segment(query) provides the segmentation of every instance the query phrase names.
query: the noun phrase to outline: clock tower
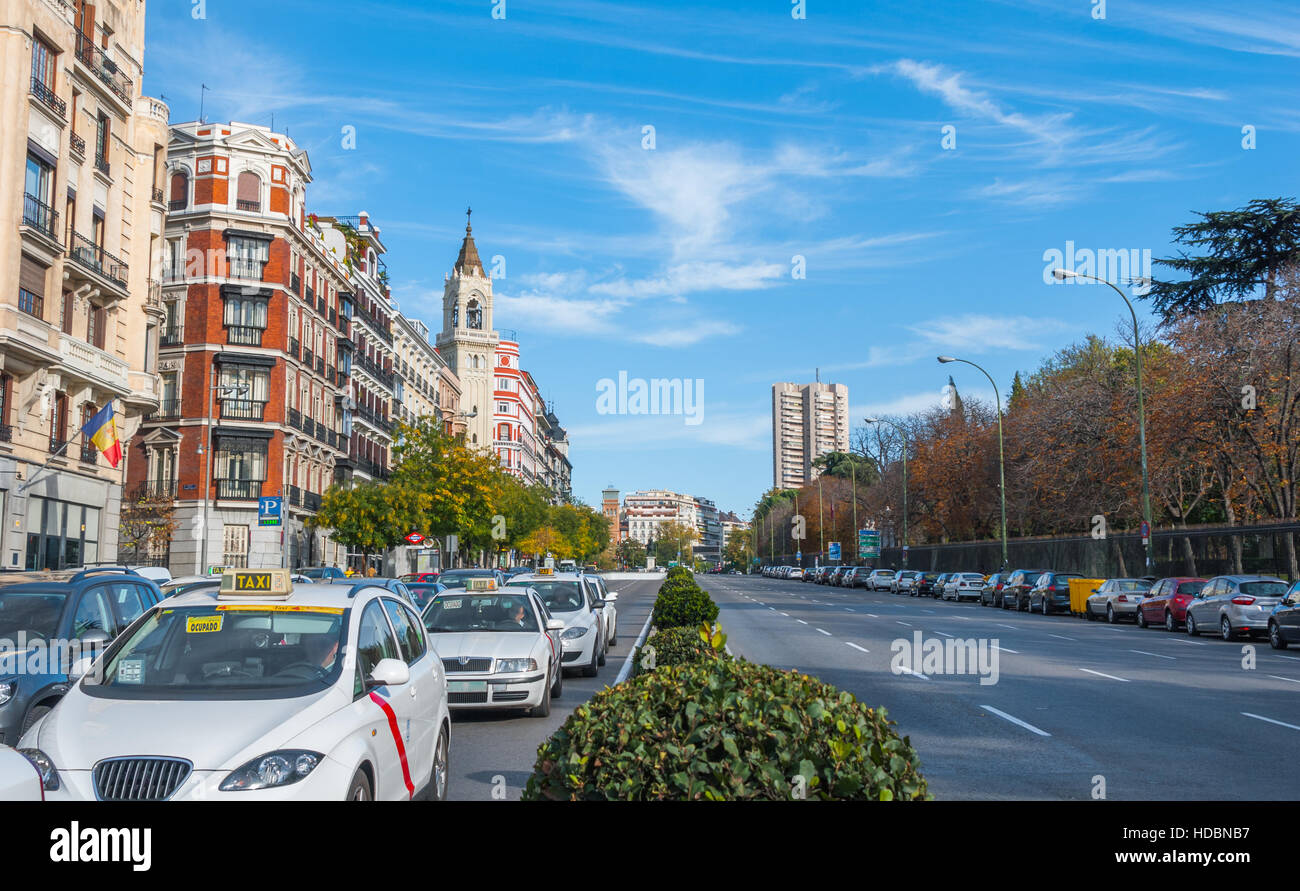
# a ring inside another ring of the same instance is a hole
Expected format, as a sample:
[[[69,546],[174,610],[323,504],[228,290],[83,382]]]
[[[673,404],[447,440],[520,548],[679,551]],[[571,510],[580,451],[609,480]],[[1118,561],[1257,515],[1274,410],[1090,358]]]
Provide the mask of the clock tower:
[[[475,417],[466,418],[465,442],[488,452],[493,447],[493,433],[495,355],[500,336],[493,328],[493,299],[491,278],[485,271],[476,248],[469,219],[473,210],[467,210],[467,222],[464,239],[452,272],[445,278],[442,329],[436,340],[437,349],[458,377],[462,385],[461,411],[476,413]]]

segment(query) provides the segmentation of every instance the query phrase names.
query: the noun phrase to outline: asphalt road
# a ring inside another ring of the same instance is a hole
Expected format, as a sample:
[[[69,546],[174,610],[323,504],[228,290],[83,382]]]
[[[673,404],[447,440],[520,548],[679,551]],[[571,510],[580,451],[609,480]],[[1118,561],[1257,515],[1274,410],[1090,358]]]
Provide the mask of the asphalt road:
[[[583,678],[576,672],[566,672],[562,696],[553,700],[550,716],[536,719],[518,711],[470,710],[454,711],[450,755],[449,800],[518,800],[535,763],[537,747],[562,725],[575,708],[600,690],[614,683],[647,619],[664,575],[650,574],[634,581],[607,578],[607,587],[618,594],[618,640],[596,678]]]
[[[720,607],[719,619],[734,654],[811,674],[850,692],[869,705],[885,707],[915,748],[936,799],[1091,799],[1104,781],[1105,798],[1119,800],[1294,800],[1300,792],[1300,768],[1291,754],[1300,743],[1300,651],[1274,652],[1265,640],[1232,642],[1057,616],[1046,617],[979,606],[752,576],[698,576]],[[911,641],[917,631],[927,640],[974,640],[997,648],[998,682],[982,686],[977,675],[894,673],[891,669],[894,641]],[[1253,646],[1254,668],[1246,668],[1246,646]]]

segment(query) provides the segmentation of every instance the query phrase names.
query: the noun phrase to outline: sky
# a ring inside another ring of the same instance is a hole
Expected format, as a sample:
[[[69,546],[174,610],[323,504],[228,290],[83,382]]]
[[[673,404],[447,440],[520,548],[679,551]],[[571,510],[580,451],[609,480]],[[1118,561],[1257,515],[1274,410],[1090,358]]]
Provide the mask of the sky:
[[[205,119],[274,125],[308,151],[314,175],[307,202],[311,213],[352,215],[364,210],[382,231],[395,303],[404,314],[440,326],[443,279],[455,261],[470,204],[478,252],[494,273],[494,327],[521,342],[521,358],[570,434],[574,495],[595,506],[603,489],[667,488],[710,499],[745,516],[772,481],[771,383],[820,379],[848,385],[854,428],[870,415],[902,415],[938,404],[950,371],[964,399],[993,399],[990,383],[969,366],[936,364],[939,353],[963,357],[986,367],[1006,396],[1012,377],[1086,336],[1127,337],[1124,302],[1102,284],[1047,284],[1045,274],[1065,256],[1083,270],[1090,251],[1123,252],[1139,262],[1098,267],[1139,291],[1143,258],[1171,256],[1171,228],[1261,197],[1295,197],[1299,133],[1300,8],[1291,3],[1109,0],[598,2],[587,0],[438,0],[432,3],[209,0],[154,0],[148,7],[144,91],[167,99],[173,123],[198,119],[202,83]],[[656,415],[639,412],[636,401],[601,398],[623,373],[627,380],[677,379],[696,401]],[[1155,321],[1138,299],[1143,325]]]

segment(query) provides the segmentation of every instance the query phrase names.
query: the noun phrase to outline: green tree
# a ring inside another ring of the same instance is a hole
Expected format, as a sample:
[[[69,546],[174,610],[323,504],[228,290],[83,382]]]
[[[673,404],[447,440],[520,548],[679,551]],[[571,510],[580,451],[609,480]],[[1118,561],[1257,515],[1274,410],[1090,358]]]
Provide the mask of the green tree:
[[[419,514],[418,500],[399,486],[377,482],[362,482],[347,488],[332,486],[323,494],[319,510],[307,522],[310,527],[330,530],[328,535],[351,549],[360,551],[367,561],[372,554],[382,553],[398,545],[406,534],[414,530]]]
[[[647,552],[644,544],[634,538],[626,538],[619,542],[615,550],[617,560],[623,565],[630,568],[637,568],[644,567],[647,562]]]

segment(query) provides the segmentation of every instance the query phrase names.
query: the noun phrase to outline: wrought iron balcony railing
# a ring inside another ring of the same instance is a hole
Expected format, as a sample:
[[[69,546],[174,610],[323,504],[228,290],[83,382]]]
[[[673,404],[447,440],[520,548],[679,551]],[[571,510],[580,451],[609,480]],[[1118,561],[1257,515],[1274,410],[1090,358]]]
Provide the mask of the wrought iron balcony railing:
[[[61,119],[66,119],[67,106],[65,101],[57,96],[52,88],[46,84],[34,74],[31,80],[31,93],[43,104],[52,111]]]
[[[85,34],[77,34],[76,58],[87,67],[116,95],[124,102],[130,104],[132,101],[133,81],[124,75],[119,68],[103,50],[95,45],[91,37]]]
[[[57,240],[57,230],[58,212],[51,207],[30,194],[24,194],[23,223],[37,230],[50,239]]]
[[[71,258],[84,267],[115,282],[125,288],[127,285],[129,268],[126,263],[79,233],[71,230]]]

